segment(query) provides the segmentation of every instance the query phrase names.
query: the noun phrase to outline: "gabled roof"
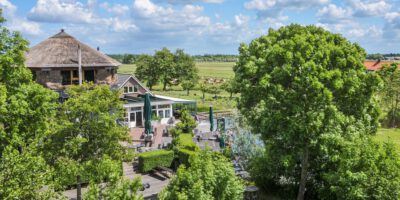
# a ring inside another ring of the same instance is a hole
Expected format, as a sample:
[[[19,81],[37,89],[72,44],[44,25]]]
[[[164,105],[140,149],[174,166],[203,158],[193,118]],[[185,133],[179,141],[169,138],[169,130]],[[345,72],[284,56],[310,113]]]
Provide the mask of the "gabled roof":
[[[397,61],[383,60],[366,60],[365,62],[364,60],[364,65],[367,69],[368,70],[372,71],[376,71],[380,69],[385,65],[389,65],[396,62]],[[400,63],[398,66],[400,67]],[[399,63],[398,61],[397,63]]]
[[[81,49],[81,61],[83,67],[116,67],[122,64],[119,62],[79,41],[73,37],[62,30],[59,33],[47,39],[36,45],[29,50],[26,55],[26,59],[25,63],[27,67],[33,68],[56,67],[78,67],[78,47],[82,48]]]
[[[130,78],[131,79],[135,80],[140,86],[146,90],[146,92],[153,96],[152,92],[146,87],[143,84],[143,83],[138,80],[134,75],[130,74],[124,74],[118,73],[117,76],[117,81],[113,84],[111,86],[112,89],[120,89],[128,82]]]

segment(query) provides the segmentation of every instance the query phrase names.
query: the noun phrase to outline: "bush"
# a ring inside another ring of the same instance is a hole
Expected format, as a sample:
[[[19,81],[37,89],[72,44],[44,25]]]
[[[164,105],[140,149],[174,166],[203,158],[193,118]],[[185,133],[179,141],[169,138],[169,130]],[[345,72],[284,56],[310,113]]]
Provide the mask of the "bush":
[[[174,156],[173,151],[163,150],[158,150],[156,151],[146,152],[139,154],[139,171],[143,173],[147,172],[158,166],[169,167],[170,167],[174,158]]]
[[[136,154],[134,149],[126,148],[125,147],[124,152],[122,159],[125,162],[130,162],[135,158]]]
[[[179,143],[180,148],[181,148],[193,151],[198,151],[199,149],[199,148],[193,141],[193,139],[192,134],[180,134],[179,137],[180,145]]]
[[[190,157],[190,167],[183,166],[181,165],[178,170],[176,175],[170,181],[168,186],[163,189],[163,191],[158,194],[158,199],[162,200],[191,199],[223,200],[239,200],[243,199],[244,184],[235,174],[232,164],[224,157],[219,154],[215,154],[207,150],[196,153],[198,155]]]
[[[189,167],[190,165],[189,161],[191,156],[192,156],[198,153],[197,151],[194,151],[186,149],[179,149],[178,151],[178,155],[179,163]]]

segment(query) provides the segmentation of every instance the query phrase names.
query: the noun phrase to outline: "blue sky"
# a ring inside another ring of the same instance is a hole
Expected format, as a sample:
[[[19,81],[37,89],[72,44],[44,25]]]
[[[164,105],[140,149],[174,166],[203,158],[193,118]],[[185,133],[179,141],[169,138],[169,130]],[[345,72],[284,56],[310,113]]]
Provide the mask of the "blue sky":
[[[322,27],[332,32],[341,34],[353,42],[357,42],[369,53],[381,53],[400,52],[400,0],[345,0],[341,1],[333,0],[115,0],[111,1],[97,0],[0,0],[0,8],[4,9],[3,14],[7,19],[6,25],[9,29],[20,31],[27,40],[33,45],[59,32],[61,28],[71,35],[95,48],[99,46],[104,53],[152,53],[157,49],[164,47],[172,49],[181,48],[191,54],[237,54],[237,50],[240,43],[248,43],[253,39],[267,33],[269,28],[276,28],[293,23],[305,25],[312,24]]]

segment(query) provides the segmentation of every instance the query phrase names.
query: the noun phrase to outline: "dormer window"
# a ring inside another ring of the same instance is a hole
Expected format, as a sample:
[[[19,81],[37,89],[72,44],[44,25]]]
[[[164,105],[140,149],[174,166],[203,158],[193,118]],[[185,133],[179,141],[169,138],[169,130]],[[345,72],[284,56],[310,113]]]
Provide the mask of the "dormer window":
[[[124,88],[124,92],[125,94],[132,93],[137,93],[138,92],[138,88],[135,84],[135,86],[125,86]]]

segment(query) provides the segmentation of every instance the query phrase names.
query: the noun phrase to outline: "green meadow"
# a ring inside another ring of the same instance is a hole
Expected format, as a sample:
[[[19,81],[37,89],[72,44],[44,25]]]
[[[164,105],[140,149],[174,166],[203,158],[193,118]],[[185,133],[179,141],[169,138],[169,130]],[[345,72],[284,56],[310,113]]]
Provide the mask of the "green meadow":
[[[199,76],[205,78],[229,78],[234,76],[233,70],[233,66],[236,64],[233,62],[197,62],[196,65],[199,70]],[[133,64],[125,64],[119,67],[119,73],[134,73],[137,67]]]

